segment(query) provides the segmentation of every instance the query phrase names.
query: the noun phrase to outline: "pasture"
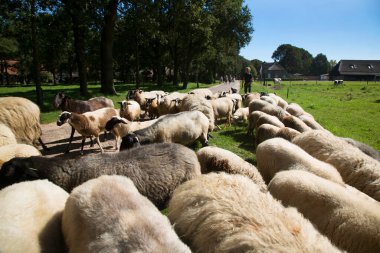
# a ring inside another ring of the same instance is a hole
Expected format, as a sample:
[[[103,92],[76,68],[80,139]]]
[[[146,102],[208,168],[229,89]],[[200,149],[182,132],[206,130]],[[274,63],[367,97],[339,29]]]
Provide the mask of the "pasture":
[[[365,143],[380,151],[380,83],[370,82],[347,82],[342,86],[334,86],[332,81],[283,81],[280,86],[274,86],[273,82],[269,82],[271,86],[264,86],[258,82],[253,82],[252,91],[263,92],[274,92],[290,103],[295,102],[302,106],[304,110],[312,114],[319,123],[337,136],[349,137]],[[230,126],[225,127],[223,123],[220,130],[216,129],[212,134],[213,138],[210,139],[210,144],[227,149],[235,153],[251,163],[256,164],[254,141],[252,137],[246,135],[246,125]],[[52,104],[54,95],[59,91],[64,91],[70,96],[79,99],[79,85],[43,85],[44,97],[44,103],[41,116],[42,123],[48,123],[56,121],[60,111],[54,108]],[[0,87],[0,96],[21,96],[35,101],[35,90],[34,86],[23,86],[21,87]],[[118,106],[117,102],[125,99],[128,90],[136,88],[134,84],[117,84],[115,86],[118,96],[107,96],[114,101],[116,108]],[[147,90],[162,89],[169,92],[180,89],[171,85],[166,85],[162,88],[148,84],[145,84],[140,87]],[[89,84],[90,97],[101,96],[99,84]],[[178,90],[181,92],[186,92],[197,87],[196,83],[190,83],[187,90]],[[210,87],[209,85],[199,84],[200,89]],[[193,149],[198,149],[201,144],[193,145]]]

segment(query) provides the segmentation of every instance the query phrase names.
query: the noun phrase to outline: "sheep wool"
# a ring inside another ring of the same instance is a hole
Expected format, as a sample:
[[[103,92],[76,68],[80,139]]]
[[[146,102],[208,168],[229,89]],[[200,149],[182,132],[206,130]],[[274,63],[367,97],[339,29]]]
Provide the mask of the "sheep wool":
[[[64,242],[61,230],[61,222],[62,214],[68,194],[61,188],[46,180],[37,180],[37,181],[17,183],[0,191],[0,252],[8,253],[19,252],[38,253],[42,252],[49,253],[54,253],[65,252]]]
[[[10,128],[6,125],[0,123],[0,147],[5,145],[12,144],[16,144],[17,142],[16,138],[14,134]]]
[[[98,178],[90,180],[74,189],[67,201],[63,215],[62,224],[63,233],[70,253],[101,252],[134,252],[147,253],[156,252],[191,253],[190,249],[184,244],[180,240],[172,228],[168,218],[160,213],[160,212],[150,201],[139,193],[131,180],[125,177],[113,175],[114,176],[102,176]]]
[[[293,142],[311,155],[322,161],[332,164],[339,172],[345,182],[370,196],[380,202],[380,162],[372,158],[365,154],[357,148],[330,133],[319,130],[315,130],[313,131],[305,132],[293,139]]]
[[[278,173],[272,180],[268,187],[271,194],[285,205],[294,207],[313,223],[318,230],[329,238],[335,245],[348,252],[378,253],[380,249],[380,203],[373,201],[369,201],[367,198],[357,194],[354,194],[345,187],[334,183],[312,174],[305,171],[284,171]]]
[[[205,114],[209,121],[209,131],[213,131],[215,127],[215,120],[213,108],[210,102],[204,97],[200,95],[194,94],[188,94],[188,95],[184,97],[181,103],[181,106],[180,111],[192,111],[197,110]]]
[[[231,175],[224,173],[210,173],[184,183],[177,188],[169,204],[169,212],[168,216],[177,233],[194,252],[210,253],[261,252],[339,252],[328,239],[319,233],[312,224],[293,208],[286,208],[268,193],[261,192],[260,188],[247,177],[240,175]]]
[[[2,97],[0,100],[0,123],[1,123],[9,127],[16,137],[17,143],[21,143],[33,145],[37,145],[42,132],[40,125],[40,110],[38,106],[34,103],[26,98],[16,97]]]
[[[232,174],[238,174],[245,175],[258,185],[261,191],[267,191],[267,187],[261,175],[255,166],[245,161],[237,155],[232,152],[218,147],[209,146],[201,148],[197,152],[197,156],[201,166],[201,172],[203,173],[216,172],[220,171]]]
[[[282,170],[290,170],[294,169],[301,170],[305,170],[313,173],[319,176],[340,184],[344,184],[341,176],[337,170],[330,164],[321,161],[313,157],[296,145],[282,138],[273,138],[263,142],[257,146],[256,151],[257,166],[264,179],[268,183],[276,173]]]
[[[41,155],[40,151],[33,146],[25,144],[8,144],[10,145],[1,146],[0,149],[0,166],[5,162],[15,157],[24,157],[37,156],[41,156]]]

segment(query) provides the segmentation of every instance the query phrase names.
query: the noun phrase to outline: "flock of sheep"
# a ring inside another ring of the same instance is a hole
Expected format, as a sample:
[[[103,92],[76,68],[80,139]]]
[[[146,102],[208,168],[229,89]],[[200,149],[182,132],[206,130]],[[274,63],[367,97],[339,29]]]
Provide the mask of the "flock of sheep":
[[[82,152],[86,138],[95,138],[101,152],[68,159],[65,155],[45,158],[34,146],[40,139],[39,108],[29,100],[22,98],[0,98],[0,219],[0,252],[240,252],[380,252],[380,154],[369,146],[354,140],[333,135],[297,104],[289,104],[274,93],[250,93],[242,96],[232,91],[213,94],[209,89],[197,89],[187,94],[175,92],[169,94],[162,91],[144,92],[140,90],[131,91],[125,100],[120,103],[120,109],[115,109],[111,100],[101,97],[84,101],[71,99],[62,93],[58,93],[53,103],[62,111],[57,120],[58,125],[71,124],[72,132],[67,151],[76,130],[82,137]],[[239,123],[247,125],[247,135],[252,135],[256,149],[257,167],[228,150],[208,145],[208,137],[222,124]],[[109,130],[115,137],[115,152],[104,152],[98,135]],[[199,140],[203,147],[196,152],[185,146]],[[160,210],[168,208],[168,216],[163,215]]]

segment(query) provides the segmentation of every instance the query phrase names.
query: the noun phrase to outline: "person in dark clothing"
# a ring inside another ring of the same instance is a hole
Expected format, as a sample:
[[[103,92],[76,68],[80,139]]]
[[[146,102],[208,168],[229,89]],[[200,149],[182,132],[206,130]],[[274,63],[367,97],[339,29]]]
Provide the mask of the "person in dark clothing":
[[[253,76],[252,76],[250,67],[246,67],[245,69],[244,78],[244,93],[250,93],[251,91],[251,87],[253,79]]]

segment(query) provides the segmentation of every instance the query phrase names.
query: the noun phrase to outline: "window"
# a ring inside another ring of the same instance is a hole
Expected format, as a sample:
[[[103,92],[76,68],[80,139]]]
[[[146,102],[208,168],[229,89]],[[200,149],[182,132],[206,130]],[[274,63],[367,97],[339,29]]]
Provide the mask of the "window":
[[[351,69],[357,69],[357,65],[355,64],[350,64],[349,67]]]
[[[368,69],[373,70],[374,68],[375,67],[371,64],[369,64],[367,65]]]

